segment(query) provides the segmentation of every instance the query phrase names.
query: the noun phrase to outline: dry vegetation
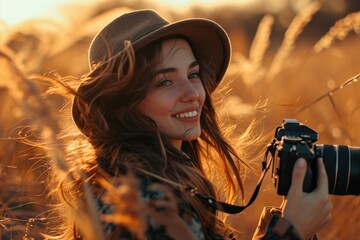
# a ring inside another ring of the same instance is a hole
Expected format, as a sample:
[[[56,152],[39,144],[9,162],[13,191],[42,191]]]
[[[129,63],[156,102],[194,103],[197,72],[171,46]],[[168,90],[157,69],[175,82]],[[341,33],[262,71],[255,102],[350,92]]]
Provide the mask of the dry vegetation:
[[[234,45],[233,61],[225,81],[232,89],[225,97],[226,108],[224,114],[237,124],[240,132],[252,119],[261,119],[260,123],[264,141],[254,146],[251,152],[263,151],[266,143],[271,140],[274,128],[280,124],[283,118],[295,118],[319,131],[320,143],[360,146],[360,106],[359,83],[360,63],[359,59],[360,47],[360,12],[354,12],[337,21],[324,36],[315,39],[307,36],[301,38],[306,27],[311,28],[312,19],[322,8],[316,3],[310,5],[293,18],[283,35],[283,41],[275,47],[271,40],[271,36],[276,19],[271,15],[265,15],[258,23],[257,35],[248,37],[243,30],[232,23],[237,22],[236,11],[224,8],[222,12],[229,11],[226,18],[212,10],[204,11],[197,9],[186,13],[186,17],[193,16],[210,17],[224,25],[229,32]],[[69,119],[62,120],[59,115],[67,112],[66,98],[54,95],[43,97],[49,86],[35,79],[32,74],[45,74],[54,70],[62,75],[81,75],[87,71],[86,53],[90,40],[101,24],[130,8],[138,8],[151,7],[140,2],[137,7],[129,4],[125,7],[115,1],[109,1],[109,5],[88,6],[81,19],[77,18],[71,25],[65,26],[45,21],[30,21],[11,28],[0,24],[0,98],[1,102],[0,129],[0,239],[42,239],[40,232],[46,232],[53,227],[52,219],[56,217],[49,206],[54,202],[47,196],[53,189],[47,185],[49,160],[65,177],[69,168],[63,158],[63,142],[57,138],[60,129],[68,127]],[[334,209],[333,214],[334,218],[319,235],[321,239],[355,239],[360,228],[360,198],[352,196],[333,196]],[[263,205],[278,205],[281,199],[276,193],[268,175],[261,192],[256,202],[239,216],[231,216],[230,221],[239,230],[244,239],[249,239],[256,226]],[[246,182],[246,192],[250,194],[257,179],[257,173],[250,173]],[[184,17],[180,14],[160,9],[165,14],[174,20]],[[28,145],[29,141],[33,143],[45,139],[48,144],[47,148]],[[261,159],[254,159],[252,165],[259,169]],[[356,160],[360,168],[360,159]],[[43,158],[44,153],[50,157]]]

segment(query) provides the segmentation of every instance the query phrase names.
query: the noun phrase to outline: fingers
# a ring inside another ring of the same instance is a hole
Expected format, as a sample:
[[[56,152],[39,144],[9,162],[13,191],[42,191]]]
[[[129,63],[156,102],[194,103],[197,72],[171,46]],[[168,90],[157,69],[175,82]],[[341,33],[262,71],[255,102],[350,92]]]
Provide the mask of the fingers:
[[[289,192],[291,192],[295,194],[301,194],[303,191],[303,185],[304,179],[306,172],[307,168],[307,164],[305,160],[306,159],[300,158],[296,161],[293,171],[292,178],[292,183]]]
[[[290,221],[305,239],[309,238],[321,229],[331,218],[332,205],[329,198],[328,187],[328,181],[325,167],[321,159],[317,159],[317,171],[318,175],[317,188],[315,191],[308,193],[303,191],[303,186],[304,180],[307,170],[307,163],[305,159],[299,158],[294,165],[292,176],[292,183],[288,194],[286,203],[283,212],[283,216]]]
[[[318,173],[317,188],[321,191],[327,191],[328,193],[328,180],[326,170],[322,159],[320,157],[318,160],[317,158],[318,169]]]

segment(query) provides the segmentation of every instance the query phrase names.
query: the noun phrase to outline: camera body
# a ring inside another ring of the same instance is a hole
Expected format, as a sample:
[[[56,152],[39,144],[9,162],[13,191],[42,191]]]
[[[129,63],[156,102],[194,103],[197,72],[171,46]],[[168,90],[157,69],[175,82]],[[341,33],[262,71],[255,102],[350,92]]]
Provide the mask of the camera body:
[[[279,195],[287,195],[289,189],[291,184],[293,168],[296,162],[299,158],[304,158],[307,162],[307,171],[305,176],[303,188],[304,192],[310,192],[316,187],[317,171],[315,170],[316,166],[316,157],[317,155],[313,143],[318,140],[318,133],[305,125],[300,124],[297,120],[291,119],[284,119],[282,126],[277,127],[275,131],[275,136],[270,151],[274,157],[274,160],[272,170],[272,179]]]
[[[271,154],[274,161],[272,163],[272,178],[279,195],[287,195],[289,189],[291,185],[293,168],[296,162],[299,158],[304,158],[307,163],[307,171],[304,179],[303,192],[312,192],[316,187],[318,177],[317,158],[323,158],[324,164],[328,179],[329,190],[329,194],[338,195],[360,195],[360,147],[355,147],[340,145],[313,144],[318,140],[318,133],[314,130],[305,125],[301,124],[296,119],[284,119],[282,125],[277,127],[275,131],[275,136],[271,144],[268,145],[268,150]]]

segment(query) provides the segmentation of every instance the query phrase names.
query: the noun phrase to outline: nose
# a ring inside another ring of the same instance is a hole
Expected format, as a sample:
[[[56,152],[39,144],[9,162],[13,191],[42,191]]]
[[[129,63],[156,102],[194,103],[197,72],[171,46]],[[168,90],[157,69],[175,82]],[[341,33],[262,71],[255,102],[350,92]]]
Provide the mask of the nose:
[[[186,102],[196,101],[199,98],[200,94],[199,90],[194,83],[193,83],[187,79],[186,80],[182,85],[181,94],[181,101]]]

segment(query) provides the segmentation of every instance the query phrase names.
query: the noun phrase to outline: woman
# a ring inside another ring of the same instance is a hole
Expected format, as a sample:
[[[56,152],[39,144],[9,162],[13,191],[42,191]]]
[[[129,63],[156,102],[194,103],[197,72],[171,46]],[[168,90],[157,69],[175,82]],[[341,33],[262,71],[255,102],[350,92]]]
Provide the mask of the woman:
[[[219,211],[196,196],[211,196],[209,202],[217,198],[215,187],[206,174],[206,168],[217,168],[216,177],[222,181],[228,202],[232,202],[244,192],[240,175],[241,162],[236,152],[225,139],[218,123],[211,96],[223,77],[230,61],[231,47],[229,39],[225,31],[217,23],[204,19],[189,19],[170,24],[155,12],[150,10],[141,10],[122,15],[105,26],[93,39],[89,53],[90,73],[84,78],[76,92],[72,107],[73,119],[80,131],[86,136],[94,151],[94,161],[86,173],[96,200],[96,207],[101,219],[101,228],[106,239],[234,239],[235,236],[230,228],[219,219]],[[328,198],[326,174],[322,163],[319,159],[319,179],[317,189],[311,193],[302,193],[302,183],[306,169],[306,161],[299,159],[294,169],[292,185],[283,208],[279,215],[274,214],[268,222],[261,221],[255,238],[274,239],[309,239],[330,219],[331,204]],[[124,177],[135,179],[141,196],[137,213],[141,213],[142,231],[133,228],[120,220],[110,217],[121,213],[110,190]],[[72,204],[68,194],[73,189],[63,185],[62,193],[65,205],[72,206],[81,205],[76,196]],[[80,237],[86,233],[81,225],[74,220],[73,236]]]

